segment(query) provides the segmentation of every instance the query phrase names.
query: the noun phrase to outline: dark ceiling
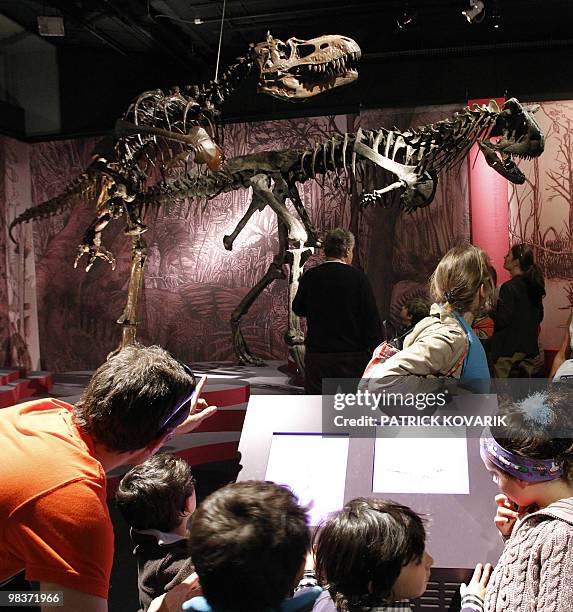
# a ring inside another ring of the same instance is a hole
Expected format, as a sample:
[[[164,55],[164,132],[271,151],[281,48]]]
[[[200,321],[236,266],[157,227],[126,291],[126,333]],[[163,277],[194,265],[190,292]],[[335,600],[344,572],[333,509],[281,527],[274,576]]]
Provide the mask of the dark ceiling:
[[[363,51],[359,83],[327,94],[299,107],[252,95],[254,82],[239,90],[239,95],[224,108],[227,120],[247,119],[356,110],[361,107],[412,105],[447,102],[487,96],[515,95],[524,99],[567,98],[573,91],[573,1],[483,0],[486,10],[480,23],[469,24],[460,12],[469,5],[469,0],[406,1],[402,0],[226,0],[221,53],[222,64],[246,52],[249,43],[261,40],[268,29],[277,38],[308,38],[327,33],[343,34],[356,39]],[[57,48],[61,117],[61,135],[96,133],[108,130],[133,97],[145,89],[166,88],[174,84],[198,83],[214,77],[223,7],[223,0],[0,0],[0,12],[28,32],[38,33],[37,16],[63,16],[66,36],[45,38]],[[0,37],[0,51],[14,42],[15,33]],[[407,11],[414,18],[409,26],[401,29],[397,23]]]

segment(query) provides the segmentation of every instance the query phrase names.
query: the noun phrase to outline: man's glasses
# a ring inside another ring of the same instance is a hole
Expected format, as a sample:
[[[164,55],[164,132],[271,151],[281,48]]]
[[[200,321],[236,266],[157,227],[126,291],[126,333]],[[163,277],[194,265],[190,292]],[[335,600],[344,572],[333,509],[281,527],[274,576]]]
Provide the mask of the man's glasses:
[[[181,403],[177,404],[175,408],[169,413],[166,416],[159,426],[159,430],[162,431],[174,429],[184,421],[189,412],[189,403],[195,395],[197,384],[196,378],[193,372],[186,364],[179,362],[185,371],[192,379],[193,389],[184,399]]]

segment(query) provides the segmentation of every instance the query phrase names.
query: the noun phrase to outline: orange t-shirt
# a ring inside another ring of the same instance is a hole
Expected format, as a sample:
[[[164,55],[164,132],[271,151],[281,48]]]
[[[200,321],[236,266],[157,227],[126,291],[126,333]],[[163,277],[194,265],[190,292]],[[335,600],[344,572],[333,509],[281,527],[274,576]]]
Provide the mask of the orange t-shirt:
[[[72,418],[72,406],[56,399],[41,399],[0,410],[0,582],[25,569],[27,580],[50,582],[107,599],[113,556],[113,529],[106,502],[106,479],[102,466],[94,456],[93,441],[79,430]]]

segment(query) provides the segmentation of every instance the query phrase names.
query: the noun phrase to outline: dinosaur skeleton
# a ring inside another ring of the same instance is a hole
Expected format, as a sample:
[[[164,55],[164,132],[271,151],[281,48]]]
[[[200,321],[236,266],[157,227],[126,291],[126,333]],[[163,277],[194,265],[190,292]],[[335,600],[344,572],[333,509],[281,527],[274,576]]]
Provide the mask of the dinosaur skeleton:
[[[220,115],[219,107],[257,65],[259,72],[258,91],[285,100],[303,100],[355,80],[357,76],[356,65],[360,57],[360,47],[351,39],[336,35],[326,35],[306,41],[292,38],[283,43],[269,34],[264,42],[250,46],[249,55],[237,59],[218,79],[201,86],[175,87],[167,94],[160,90],[145,91],[131,103],[123,117],[117,121],[114,134],[98,143],[94,149],[92,163],[63,193],[44,203],[26,210],[10,224],[9,231],[12,242],[14,228],[24,222],[57,214],[70,206],[72,198],[79,195],[91,195],[98,190],[97,218],[87,230],[83,242],[78,248],[77,264],[83,254],[90,255],[86,270],[90,269],[98,257],[115,266],[114,256],[97,242],[97,236],[109,221],[125,214],[127,222],[126,235],[139,235],[147,229],[140,219],[139,195],[143,192],[155,166],[162,175],[172,167],[194,153],[196,162],[205,163],[210,170],[216,171],[222,162],[222,151],[212,139],[213,125]]]
[[[363,204],[367,205],[396,190],[401,193],[400,200],[406,211],[430,205],[436,191],[439,172],[461,162],[476,141],[490,166],[513,183],[522,184],[526,179],[511,157],[529,158],[539,156],[544,150],[544,137],[532,114],[537,107],[523,107],[516,99],[509,99],[501,110],[493,100],[486,106],[467,108],[450,119],[404,132],[382,128],[374,131],[360,129],[354,134],[346,134],[306,148],[264,152],[232,158],[218,171],[201,175],[195,171],[181,177],[167,185],[159,185],[150,189],[145,196],[145,204],[151,208],[161,206],[162,202],[189,197],[214,197],[221,193],[252,187],[252,198],[248,209],[232,233],[223,239],[225,248],[231,250],[235,240],[255,212],[269,205],[278,217],[279,248],[265,274],[245,296],[232,314],[231,321],[234,349],[241,364],[262,365],[262,361],[250,352],[240,329],[241,320],[260,293],[274,280],[286,278],[285,263],[289,268],[289,322],[285,339],[298,367],[303,371],[304,355],[304,338],[298,318],[291,310],[304,264],[318,243],[317,236],[302,202],[296,185],[329,172],[345,171],[355,174],[357,163],[372,163],[394,174],[398,180],[379,190],[363,195]],[[287,200],[291,200],[300,220],[287,210]]]
[[[351,39],[336,35],[326,35],[306,41],[292,38],[284,42],[274,38],[268,33],[265,41],[250,47],[248,56],[240,58],[223,73],[220,79],[201,86],[175,87],[167,93],[157,90],[144,92],[131,103],[123,117],[116,123],[114,135],[98,143],[93,153],[92,164],[63,193],[40,205],[26,210],[10,224],[9,235],[14,242],[13,229],[21,223],[54,215],[71,206],[73,197],[82,196],[93,198],[97,192],[96,217],[85,232],[74,263],[75,268],[84,254],[88,255],[87,272],[99,257],[115,267],[115,257],[101,243],[101,233],[111,220],[126,216],[125,233],[132,238],[131,272],[126,306],[118,322],[122,327],[121,348],[135,340],[136,313],[147,250],[142,234],[148,229],[142,221],[143,196],[152,175],[158,171],[164,182],[167,172],[184,162],[186,171],[188,158],[193,152],[195,163],[206,164],[209,171],[216,172],[222,166],[223,152],[214,140],[214,124],[219,115],[219,107],[256,66],[259,71],[258,91],[284,100],[303,100],[357,79],[356,63],[360,57],[360,47]]]
[[[285,263],[289,269],[289,322],[285,339],[298,366],[303,369],[304,356],[303,335],[300,324],[291,307],[304,264],[318,243],[317,236],[302,202],[296,185],[326,173],[346,171],[355,174],[358,163],[372,163],[394,174],[397,180],[370,194],[363,194],[364,206],[372,203],[395,191],[399,193],[402,206],[409,212],[430,204],[435,195],[439,172],[461,162],[471,147],[477,142],[491,168],[512,182],[523,183],[525,178],[511,158],[536,157],[544,151],[544,137],[532,115],[538,108],[524,107],[515,99],[510,99],[500,109],[495,102],[466,109],[449,119],[408,131],[381,129],[373,131],[359,129],[355,134],[345,134],[305,148],[263,152],[230,159],[216,171],[201,172],[197,167],[181,174],[177,179],[151,187],[138,198],[138,212],[161,206],[163,202],[175,199],[199,197],[213,198],[219,194],[242,188],[252,187],[252,198],[247,211],[233,232],[222,240],[226,249],[231,250],[235,239],[254,213],[269,205],[278,217],[279,248],[266,273],[246,295],[231,315],[234,349],[241,363],[255,365],[263,363],[248,349],[240,328],[241,320],[257,297],[274,279],[286,278]],[[146,252],[142,236],[138,234],[134,245],[127,306],[119,322],[123,324],[122,346],[135,338],[136,310]],[[99,218],[92,224],[93,244],[100,245],[101,233],[108,221]],[[299,219],[287,210],[287,199],[292,202]]]

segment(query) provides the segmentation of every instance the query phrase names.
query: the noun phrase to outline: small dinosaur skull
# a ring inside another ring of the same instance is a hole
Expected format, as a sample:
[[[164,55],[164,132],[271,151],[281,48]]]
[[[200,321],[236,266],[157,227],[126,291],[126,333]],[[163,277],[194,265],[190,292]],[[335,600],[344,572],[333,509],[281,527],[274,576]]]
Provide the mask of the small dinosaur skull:
[[[521,105],[514,97],[505,102],[493,127],[485,139],[478,141],[481,150],[489,166],[513,183],[522,185],[525,181],[525,177],[511,157],[530,158],[540,156],[544,149],[544,136],[538,124],[532,115],[539,108],[535,106],[526,107]],[[493,100],[490,105],[494,104],[497,110],[497,106]]]
[[[294,38],[287,39],[286,43],[274,38],[268,32],[266,41],[254,46],[254,55],[260,70],[258,91],[283,99],[292,100],[306,99],[321,93],[326,90],[350,83],[357,79],[356,65],[362,52],[356,42],[349,38],[336,35],[326,35],[306,41]]]

